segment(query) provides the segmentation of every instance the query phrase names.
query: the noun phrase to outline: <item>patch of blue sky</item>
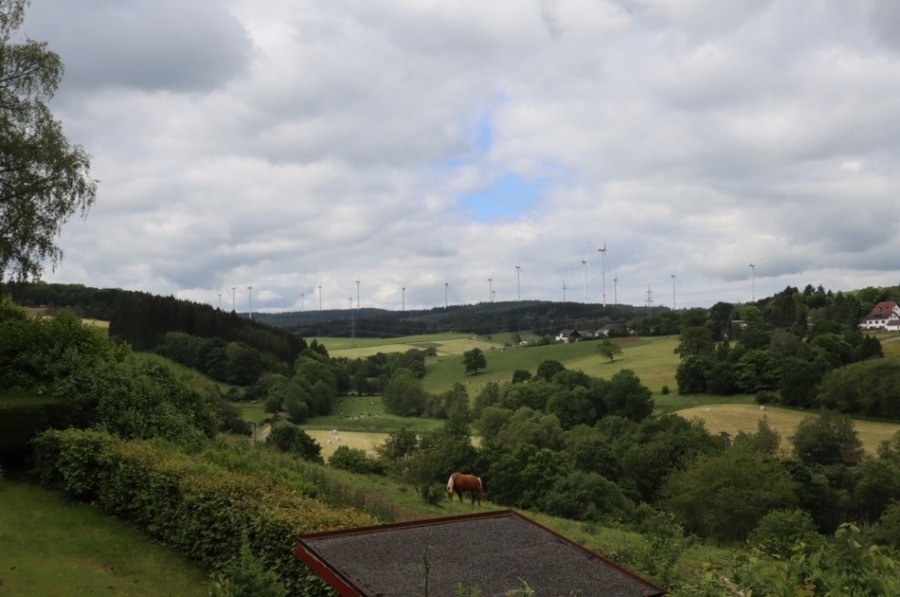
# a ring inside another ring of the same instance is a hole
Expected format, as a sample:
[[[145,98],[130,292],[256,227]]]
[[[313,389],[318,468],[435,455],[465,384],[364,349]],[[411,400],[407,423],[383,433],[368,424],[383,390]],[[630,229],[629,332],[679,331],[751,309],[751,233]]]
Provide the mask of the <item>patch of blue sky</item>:
[[[542,185],[540,181],[528,181],[513,173],[508,172],[498,179],[492,187],[484,191],[467,195],[461,198],[461,203],[470,210],[476,220],[483,221],[499,218],[516,219],[537,202]]]
[[[490,148],[493,137],[491,117],[490,113],[483,113],[476,124],[476,129],[474,139],[474,145],[479,152],[486,153]]]

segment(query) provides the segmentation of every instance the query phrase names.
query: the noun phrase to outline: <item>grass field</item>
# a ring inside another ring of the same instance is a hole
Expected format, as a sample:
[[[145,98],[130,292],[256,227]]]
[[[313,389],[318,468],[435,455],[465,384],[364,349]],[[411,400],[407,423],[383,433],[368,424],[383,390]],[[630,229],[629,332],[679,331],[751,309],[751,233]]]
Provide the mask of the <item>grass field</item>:
[[[427,359],[424,386],[430,393],[441,393],[461,381],[467,385],[470,397],[474,397],[487,383],[510,381],[513,371],[520,369],[535,371],[543,360],[556,360],[564,364],[567,368],[581,370],[592,376],[608,378],[623,368],[633,369],[643,383],[655,393],[661,392],[664,386],[675,389],[674,375],[679,359],[674,352],[678,340],[674,337],[617,339],[624,352],[611,362],[597,354],[597,342],[582,342],[541,346],[510,346],[513,335],[497,335],[489,338],[455,334],[442,334],[385,340],[371,339],[358,339],[356,348],[350,346],[350,339],[320,338],[332,356],[359,358],[380,352],[405,351],[411,348],[435,348],[438,356]],[[485,353],[488,368],[473,375],[464,376],[463,353],[477,347]]]
[[[704,420],[707,429],[714,433],[725,432],[733,436],[741,431],[751,433],[756,432],[759,419],[764,414],[772,428],[779,432],[782,438],[782,449],[787,450],[796,425],[809,413],[770,407],[763,413],[750,395],[723,396],[699,395],[682,396],[677,394],[675,375],[679,360],[674,350],[678,343],[678,337],[616,339],[624,351],[612,362],[597,355],[597,342],[583,342],[530,347],[504,346],[505,338],[494,337],[490,340],[460,335],[444,334],[387,340],[365,339],[365,346],[346,348],[349,339],[321,339],[333,356],[359,356],[418,347],[434,346],[439,356],[427,360],[423,385],[428,392],[437,393],[447,390],[456,382],[464,382],[472,400],[488,382],[508,382],[516,369],[535,371],[543,360],[558,360],[570,369],[580,370],[595,377],[608,378],[623,368],[631,369],[652,392],[657,413],[675,412],[687,418],[699,417]],[[873,455],[879,443],[900,429],[898,424],[856,420],[855,424],[866,451]],[[465,376],[461,354],[477,346],[485,352],[488,368],[474,375]],[[392,431],[388,419],[382,419],[379,429],[368,423],[348,423],[331,417],[327,424],[331,428],[386,433]],[[883,345],[886,358],[900,358],[900,341],[889,341]],[[396,423],[409,422],[414,430],[425,430],[429,427],[420,419],[402,419]],[[359,440],[367,445],[379,435]],[[663,394],[663,387],[669,387],[670,393]],[[314,424],[320,426],[317,418]]]
[[[0,595],[54,595],[77,596],[116,595],[139,596],[178,595],[199,597],[208,595],[208,578],[206,573],[175,552],[154,543],[137,530],[109,517],[86,505],[67,502],[55,494],[26,483],[0,479]]]
[[[718,404],[709,406],[698,406],[678,411],[676,413],[687,419],[699,418],[703,420],[708,431],[715,434],[725,432],[734,437],[738,432],[753,433],[757,431],[759,422],[764,418],[772,429],[781,435],[781,450],[786,453],[790,453],[790,439],[800,421],[811,413],[767,406],[763,411],[759,406],[748,404]],[[854,425],[865,450],[869,454],[874,455],[879,444],[900,430],[900,425],[891,423],[854,420]]]

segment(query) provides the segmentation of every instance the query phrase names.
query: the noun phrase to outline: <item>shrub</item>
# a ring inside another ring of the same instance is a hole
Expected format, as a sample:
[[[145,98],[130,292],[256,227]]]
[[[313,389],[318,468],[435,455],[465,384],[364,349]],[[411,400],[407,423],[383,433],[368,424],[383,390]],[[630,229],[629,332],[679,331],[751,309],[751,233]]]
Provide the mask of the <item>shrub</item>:
[[[774,510],[765,515],[754,530],[750,533],[749,542],[763,551],[771,555],[786,559],[792,555],[794,546],[800,541],[809,548],[817,545],[822,539],[810,514],[800,508],[791,510]]]
[[[295,425],[289,423],[274,427],[267,440],[267,444],[271,444],[275,446],[283,452],[298,454],[303,458],[315,462],[322,463],[321,446],[310,436],[300,428]]]
[[[757,404],[764,405],[776,403],[778,399],[777,394],[771,391],[762,390],[756,393],[755,400]]]
[[[194,561],[218,573],[241,561],[242,538],[246,537],[249,549],[265,569],[273,571],[292,595],[320,595],[324,589],[320,581],[311,581],[308,571],[296,561],[293,553],[294,537],[299,534],[370,525],[377,521],[372,517],[348,508],[333,508],[301,494],[270,476],[230,471],[196,456],[186,455],[173,445],[157,441],[134,440],[126,441],[101,432],[67,430],[45,432],[35,441],[36,475],[46,485],[83,499],[93,499],[106,512],[133,523],[156,539],[181,551]]]
[[[329,465],[333,467],[361,474],[378,474],[382,475],[386,473],[386,467],[383,462],[367,457],[366,453],[360,449],[350,448],[346,446],[340,446],[335,451],[329,460]]]

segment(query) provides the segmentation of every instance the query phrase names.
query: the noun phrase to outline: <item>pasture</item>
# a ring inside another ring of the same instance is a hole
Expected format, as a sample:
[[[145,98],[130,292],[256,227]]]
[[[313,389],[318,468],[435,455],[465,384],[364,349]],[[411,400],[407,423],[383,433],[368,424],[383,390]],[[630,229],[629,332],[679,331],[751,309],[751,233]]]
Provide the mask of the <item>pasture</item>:
[[[90,596],[108,594],[135,596],[167,595],[202,596],[208,595],[209,582],[206,573],[173,550],[154,543],[139,531],[87,505],[70,502],[56,494],[29,484],[0,479],[0,580],[0,593],[12,595],[49,595]]]
[[[489,339],[462,335],[444,334],[385,340],[366,339],[366,345],[351,349],[346,348],[349,339],[322,339],[332,356],[365,356],[379,352],[434,346],[439,356],[427,359],[423,387],[432,394],[449,390],[457,382],[465,384],[470,400],[474,398],[488,382],[508,382],[517,368],[535,372],[543,360],[557,360],[570,369],[580,370],[590,375],[607,379],[623,368],[631,369],[652,392],[658,413],[674,412],[689,419],[701,418],[710,432],[736,435],[740,432],[754,433],[763,414],[771,427],[782,436],[782,451],[790,451],[789,441],[799,421],[809,413],[768,406],[763,412],[750,395],[720,396],[702,395],[678,396],[675,372],[680,361],[674,351],[678,343],[678,337],[628,338],[616,339],[624,351],[612,362],[597,354],[597,341],[524,347],[504,345],[505,339],[496,337]],[[393,428],[385,417],[376,425],[364,418],[347,421],[339,416],[311,420],[309,426],[366,431],[374,435],[362,441],[368,445],[405,424],[417,432],[431,428],[423,419],[395,418]],[[867,454],[874,454],[879,443],[900,430],[900,424],[856,420],[855,425]],[[486,356],[487,368],[474,375],[465,375],[461,354],[475,347],[481,348]],[[900,341],[884,342],[885,358],[900,358]],[[380,408],[380,400],[367,397],[369,409]],[[661,393],[665,386],[671,391],[667,394]]]
[[[348,348],[349,339],[320,339],[331,355],[352,358],[362,358],[379,352],[404,351],[414,348],[435,348],[437,356],[426,359],[426,375],[423,381],[424,388],[431,393],[439,393],[449,390],[457,382],[466,384],[470,397],[474,397],[488,383],[509,381],[514,371],[520,369],[535,372],[539,364],[546,360],[557,360],[570,369],[580,370],[592,376],[608,378],[623,368],[632,369],[645,385],[655,394],[660,393],[665,385],[674,390],[676,385],[674,376],[679,357],[673,352],[678,342],[677,337],[615,339],[624,351],[612,362],[597,353],[598,342],[581,342],[540,346],[509,346],[512,335],[496,335],[489,338],[455,334],[440,334],[379,341],[375,339],[358,340],[357,348]],[[473,375],[465,375],[462,354],[477,347],[485,353],[487,368]]]
[[[790,439],[801,420],[813,413],[768,406],[762,411],[760,406],[749,404],[718,404],[706,406],[696,406],[675,412],[686,419],[699,418],[703,421],[707,430],[714,434],[727,433],[733,438],[740,432],[755,433],[761,420],[765,419],[770,427],[781,436],[781,451],[785,454],[790,453],[791,448]],[[890,439],[893,434],[900,430],[900,424],[859,420],[854,420],[854,425],[865,450],[869,455],[875,455],[878,446],[882,441]]]

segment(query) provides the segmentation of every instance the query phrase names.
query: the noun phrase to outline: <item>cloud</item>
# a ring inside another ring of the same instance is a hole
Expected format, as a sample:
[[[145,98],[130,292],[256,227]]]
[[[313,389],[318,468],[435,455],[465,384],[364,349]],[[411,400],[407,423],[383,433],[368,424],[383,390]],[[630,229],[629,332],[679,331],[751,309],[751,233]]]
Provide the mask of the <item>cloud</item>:
[[[416,308],[488,300],[488,276],[500,301],[515,299],[519,264],[522,298],[560,300],[565,278],[569,300],[601,301],[603,290],[630,304],[669,303],[672,273],[677,274],[679,307],[750,299],[752,262],[756,264],[756,296],[810,283],[835,290],[897,283],[898,223],[893,206],[900,171],[894,131],[900,126],[900,58],[890,24],[898,13],[889,2],[805,4],[780,0],[733,2],[649,0],[525,0],[513,2],[410,2],[198,0],[192,3],[88,0],[71,17],[63,0],[45,0],[30,7],[24,33],[50,43],[66,63],[66,75],[53,107],[71,139],[90,151],[101,192],[87,220],[67,223],[60,240],[66,259],[46,279],[144,290],[210,302],[252,284],[254,309],[317,308],[321,283],[323,308],[345,308],[358,279],[363,306]],[[587,254],[592,268],[584,277],[580,262]],[[597,250],[606,242],[607,272]]]

